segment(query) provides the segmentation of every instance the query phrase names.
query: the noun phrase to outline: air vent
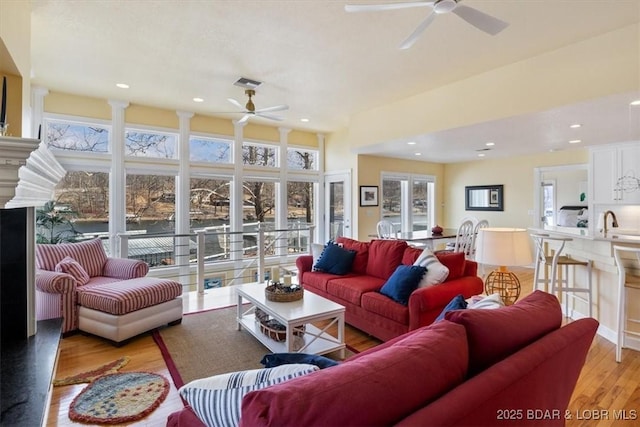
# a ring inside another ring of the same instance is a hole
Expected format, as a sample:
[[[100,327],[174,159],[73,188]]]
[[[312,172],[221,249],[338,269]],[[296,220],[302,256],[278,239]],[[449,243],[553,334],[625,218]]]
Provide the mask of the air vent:
[[[475,150],[476,152],[480,152],[491,151],[491,149],[489,148],[483,148]]]
[[[242,77],[241,78],[237,80],[234,84],[234,85],[242,87],[246,89],[254,89],[261,85],[262,83],[263,82],[256,81],[248,78]]]

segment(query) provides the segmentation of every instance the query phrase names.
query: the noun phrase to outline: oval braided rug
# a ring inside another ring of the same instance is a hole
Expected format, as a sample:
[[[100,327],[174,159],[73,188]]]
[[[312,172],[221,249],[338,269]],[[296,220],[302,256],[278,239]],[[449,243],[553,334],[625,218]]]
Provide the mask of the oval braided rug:
[[[69,411],[69,418],[74,421],[97,424],[119,424],[137,420],[143,418],[157,408],[167,396],[170,386],[168,381],[162,376],[154,373],[142,372],[127,372],[121,373],[108,374],[98,378],[90,384],[72,401]]]

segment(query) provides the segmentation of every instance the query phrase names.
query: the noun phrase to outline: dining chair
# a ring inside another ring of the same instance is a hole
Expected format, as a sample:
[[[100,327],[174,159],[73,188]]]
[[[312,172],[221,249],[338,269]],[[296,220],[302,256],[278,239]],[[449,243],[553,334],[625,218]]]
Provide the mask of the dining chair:
[[[471,248],[471,252],[468,257],[469,259],[473,259],[475,258],[476,248],[476,244],[478,233],[480,229],[489,227],[489,223],[488,220],[484,219],[480,220],[475,224],[473,233],[472,238]]]
[[[465,218],[459,226],[457,230],[455,242],[452,244],[447,244],[444,250],[439,252],[465,252],[465,257],[469,257],[471,254],[473,240],[473,236],[475,225],[474,221],[470,218]]]
[[[387,220],[382,220],[377,223],[377,230],[378,238],[383,239],[391,239],[396,238],[396,234],[393,223]]]
[[[461,252],[465,253],[465,257],[471,255],[475,224],[472,220],[467,220],[462,222],[458,228],[454,250],[454,252]]]

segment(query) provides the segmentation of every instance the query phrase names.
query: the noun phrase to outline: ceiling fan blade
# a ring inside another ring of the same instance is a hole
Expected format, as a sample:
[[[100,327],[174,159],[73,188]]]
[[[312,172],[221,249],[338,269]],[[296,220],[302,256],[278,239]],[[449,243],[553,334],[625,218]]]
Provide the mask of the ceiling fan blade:
[[[433,7],[435,3],[434,1],[416,1],[412,2],[395,3],[383,4],[373,4],[365,5],[367,4],[357,5],[345,5],[345,11],[348,12],[378,11],[393,10],[420,7],[427,7],[425,6]]]
[[[237,101],[237,100],[230,98],[226,99],[235,106],[244,111],[245,110],[245,106],[244,106]]]
[[[246,114],[237,122],[239,123],[243,123],[247,121],[250,117],[252,115],[248,114]]]
[[[405,41],[400,45],[400,49],[407,49],[411,47],[415,43],[418,38],[431,23],[435,18],[435,12],[433,12],[423,20],[423,21]]]
[[[272,112],[288,110],[290,106],[283,104],[281,105],[277,105],[275,106],[258,109],[254,112],[258,113],[271,112]]]
[[[281,117],[275,116],[268,114],[260,113],[256,112],[256,115],[263,118],[269,119],[270,120],[281,121],[284,119]]]
[[[499,19],[473,8],[465,5],[459,5],[451,11],[470,24],[484,32],[494,36],[506,28],[509,24]]]

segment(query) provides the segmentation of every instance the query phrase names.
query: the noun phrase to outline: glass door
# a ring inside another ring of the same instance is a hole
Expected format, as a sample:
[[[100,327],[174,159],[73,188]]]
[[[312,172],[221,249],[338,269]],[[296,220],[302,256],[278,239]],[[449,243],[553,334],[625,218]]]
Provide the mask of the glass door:
[[[543,227],[546,225],[551,226],[555,226],[556,224],[555,214],[556,210],[555,201],[555,180],[542,180],[541,203],[542,209],[541,226]]]
[[[351,176],[350,172],[327,174],[325,178],[326,186],[326,202],[325,204],[327,212],[325,214],[325,240],[332,240],[339,236],[352,237],[351,222]]]

